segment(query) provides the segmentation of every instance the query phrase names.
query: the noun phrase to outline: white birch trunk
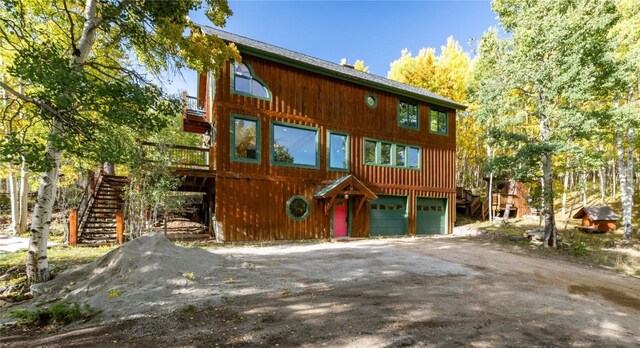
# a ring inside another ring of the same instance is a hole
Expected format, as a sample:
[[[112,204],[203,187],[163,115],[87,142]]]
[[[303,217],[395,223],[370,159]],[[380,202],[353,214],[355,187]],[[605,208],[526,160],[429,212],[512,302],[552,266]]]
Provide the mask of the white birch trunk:
[[[587,197],[586,193],[587,179],[586,175],[587,176],[585,171],[582,171],[580,175],[580,179],[581,183],[580,188],[581,186],[582,205],[585,206],[587,205]]]
[[[629,240],[632,234],[632,216],[633,206],[634,184],[633,180],[634,176],[633,168],[634,160],[633,154],[634,150],[634,144],[635,138],[634,133],[634,129],[630,128],[627,133],[627,148],[626,179],[627,177],[626,184],[624,189],[626,197],[626,204],[623,204],[623,219],[624,237]]]
[[[47,146],[46,156],[51,160],[52,168],[48,171],[40,174],[40,182],[31,225],[27,259],[27,279],[30,284],[45,282],[50,279],[50,272],[48,264],[47,247],[52,211],[58,183],[58,174],[60,165],[61,151],[50,141]],[[96,16],[97,0],[86,0],[84,14],[85,20],[81,37],[78,42],[77,52],[73,52],[70,61],[70,67],[78,66],[84,62],[90,51],[95,40],[96,30],[99,20]],[[51,125],[51,140],[57,136],[65,136],[62,126],[58,120],[54,118]]]
[[[563,186],[562,205],[562,215],[566,214],[566,206],[567,194],[569,183],[569,172],[567,169],[564,174],[563,182]]]
[[[19,196],[20,196],[20,206],[19,210],[20,214],[20,223],[18,227],[18,232],[21,234],[27,232],[28,212],[28,205],[29,183],[29,173],[26,167],[26,163],[23,157],[21,165],[21,176]]]
[[[557,247],[557,231],[555,219],[554,206],[553,177],[552,154],[546,152],[541,155],[541,164],[543,176],[542,180],[543,184],[542,191],[542,197],[543,201],[542,212],[545,224],[544,229],[544,240],[543,245],[546,247]],[[549,118],[546,114],[544,96],[541,94],[539,98],[539,106],[541,113],[539,125],[540,129],[540,139],[543,144],[549,142],[550,134]]]
[[[20,201],[19,195],[18,182],[19,178],[17,178],[13,167],[11,163],[8,163],[8,169],[9,175],[8,180],[10,199],[11,223],[9,230],[10,234],[14,235],[18,234],[18,231],[20,223],[19,205]]]
[[[29,241],[26,269],[28,282],[31,284],[41,283],[50,279],[50,270],[48,265],[47,246],[53,205],[55,200],[58,181],[58,175],[60,163],[61,151],[48,146],[47,151],[47,155],[52,162],[52,168],[48,171],[40,174],[40,180],[36,202],[33,214],[31,227],[29,231],[30,236]],[[51,131],[52,135],[59,133],[58,126],[54,119]]]

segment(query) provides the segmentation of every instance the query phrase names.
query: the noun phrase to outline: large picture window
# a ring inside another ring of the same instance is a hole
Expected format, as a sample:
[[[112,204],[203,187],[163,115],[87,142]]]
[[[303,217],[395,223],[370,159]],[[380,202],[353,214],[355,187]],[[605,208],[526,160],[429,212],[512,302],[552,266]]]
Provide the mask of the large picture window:
[[[243,63],[233,62],[233,68],[232,85],[233,91],[237,94],[245,95],[267,100],[271,100],[271,93],[264,83],[258,78],[254,74],[249,65]]]
[[[398,102],[398,124],[400,127],[414,129],[419,130],[419,108],[418,104],[402,100]]]
[[[245,116],[232,115],[231,120],[232,133],[231,140],[231,156],[234,161],[260,163],[260,151],[259,147],[260,141],[260,121],[256,118]]]
[[[349,152],[348,135],[345,134],[329,132],[329,141],[328,154],[329,168],[332,170],[341,170],[346,171],[349,167],[349,159],[348,154]]]
[[[365,139],[364,142],[364,158],[365,164],[369,164],[399,168],[420,169],[420,157],[421,149],[418,147],[400,144],[391,143],[377,140]]]
[[[319,161],[318,150],[318,130],[314,128],[310,128],[276,123],[272,123],[272,128],[271,155],[272,163],[278,165],[290,165],[314,168],[318,168]]]
[[[448,135],[448,120],[447,113],[442,111],[432,109],[430,112],[430,121],[429,128],[430,132],[443,135]]]

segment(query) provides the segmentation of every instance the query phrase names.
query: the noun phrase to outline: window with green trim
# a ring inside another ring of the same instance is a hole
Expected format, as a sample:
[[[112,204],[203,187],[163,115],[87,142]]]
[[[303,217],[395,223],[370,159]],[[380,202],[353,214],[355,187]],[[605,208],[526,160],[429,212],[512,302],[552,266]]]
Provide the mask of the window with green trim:
[[[286,211],[289,217],[293,219],[298,221],[306,219],[310,213],[311,205],[310,203],[304,196],[294,195],[287,201],[286,206]]]
[[[231,153],[233,161],[260,163],[260,151],[259,147],[260,141],[260,120],[252,117],[232,115],[231,120],[232,133],[231,138]]]
[[[270,100],[271,98],[271,93],[265,84],[258,78],[254,74],[252,70],[248,65],[234,61],[233,66],[232,88],[238,94],[246,95],[263,99]]]
[[[376,153],[377,141],[365,140],[364,147],[364,159],[366,164],[376,164]]]
[[[348,135],[346,134],[329,132],[328,153],[329,169],[334,170],[341,170],[345,171],[349,169],[348,140]]]
[[[429,128],[430,132],[443,135],[448,135],[448,120],[447,113],[442,111],[432,109],[430,112],[430,121]]]
[[[272,123],[271,132],[272,137],[271,142],[271,159],[273,164],[280,165],[287,165],[317,168],[319,163],[318,138],[318,130],[314,128],[289,125],[278,123]]]
[[[415,129],[419,129],[419,108],[418,104],[406,101],[399,100],[398,105],[398,125],[401,127]]]
[[[420,155],[421,149],[418,147],[408,145],[392,143],[377,140],[365,139],[364,142],[364,158],[365,164],[369,164],[399,168],[420,169]]]

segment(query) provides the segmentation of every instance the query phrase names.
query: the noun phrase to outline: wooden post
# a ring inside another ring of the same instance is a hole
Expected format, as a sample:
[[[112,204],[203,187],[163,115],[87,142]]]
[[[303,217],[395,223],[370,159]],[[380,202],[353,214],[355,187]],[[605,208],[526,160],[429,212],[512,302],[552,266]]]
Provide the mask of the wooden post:
[[[209,183],[208,194],[207,193],[208,207],[208,213],[207,211],[208,217],[208,232],[211,238],[215,237],[214,236],[213,215],[213,204],[215,204],[213,194],[213,190],[212,185],[213,184]]]
[[[77,210],[75,209],[71,209],[69,215],[69,244],[70,246],[75,247],[77,243]]]
[[[124,228],[122,216],[122,210],[120,210],[116,212],[116,239],[118,244],[123,244],[124,241],[123,236]]]

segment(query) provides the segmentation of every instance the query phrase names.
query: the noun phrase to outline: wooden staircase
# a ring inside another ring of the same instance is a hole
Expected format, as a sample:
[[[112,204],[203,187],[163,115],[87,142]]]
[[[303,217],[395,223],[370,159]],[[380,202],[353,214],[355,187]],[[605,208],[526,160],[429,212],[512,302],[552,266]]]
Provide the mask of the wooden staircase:
[[[488,216],[489,208],[488,199],[483,199],[480,197],[476,196],[471,204],[470,212],[470,216],[480,220],[486,220]]]
[[[78,244],[91,245],[98,245],[111,244],[116,242],[116,213],[123,210],[124,202],[123,196],[124,192],[124,187],[128,182],[128,178],[124,176],[108,175],[101,172],[95,182],[94,189],[89,188],[85,194],[85,199],[82,200],[79,208],[78,225]]]

